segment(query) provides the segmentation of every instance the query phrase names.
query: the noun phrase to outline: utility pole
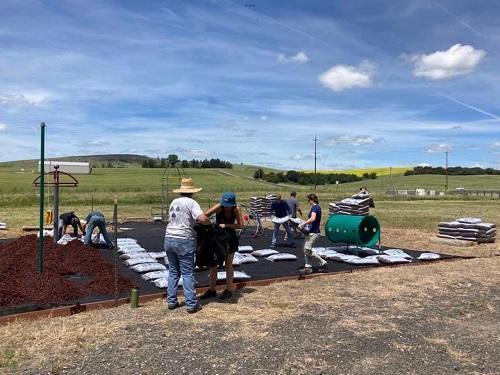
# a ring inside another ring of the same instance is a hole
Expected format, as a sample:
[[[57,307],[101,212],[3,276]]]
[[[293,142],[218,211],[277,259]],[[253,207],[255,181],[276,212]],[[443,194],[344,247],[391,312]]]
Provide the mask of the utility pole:
[[[446,150],[445,153],[445,160],[446,158],[445,167],[445,194],[447,194],[448,188],[448,152],[450,151]]]
[[[317,138],[315,135],[314,142],[314,191],[316,191],[317,185]]]

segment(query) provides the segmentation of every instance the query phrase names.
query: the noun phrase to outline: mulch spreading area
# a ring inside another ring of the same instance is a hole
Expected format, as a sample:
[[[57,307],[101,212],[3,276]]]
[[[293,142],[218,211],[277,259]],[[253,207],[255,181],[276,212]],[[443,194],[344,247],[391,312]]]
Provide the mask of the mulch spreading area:
[[[113,295],[115,291],[115,277],[113,264],[107,261],[100,250],[84,245],[79,241],[73,241],[65,246],[53,244],[52,238],[46,238],[44,242],[43,273],[39,274],[37,266],[38,238],[34,235],[23,237],[0,246],[0,315],[31,310],[36,308],[75,303],[83,297]],[[134,282],[120,275],[116,275],[117,287],[118,292],[124,292],[134,286]]]
[[[79,241],[73,241],[65,245],[53,245],[52,238],[44,240],[44,271],[41,275],[37,271],[37,254],[38,240],[36,236],[26,236],[0,245],[0,316],[58,306],[92,302],[113,298],[114,296],[125,297],[129,295],[131,287],[139,287],[141,294],[157,293],[165,291],[156,287],[152,282],[142,280],[139,274],[126,267],[121,259],[117,258],[116,287],[115,289],[115,253],[108,249],[98,249],[84,245]],[[304,265],[304,257],[300,239],[296,248],[280,247],[277,251],[291,253],[297,256],[297,261],[272,262],[265,259],[259,259],[258,263],[246,264],[235,268],[249,274],[252,281],[294,276],[299,276],[298,268]],[[163,251],[165,225],[161,223],[127,223],[122,225],[123,230],[118,237],[128,237],[136,239],[140,245],[149,251]],[[252,238],[247,231],[240,240],[240,245],[251,245],[255,249],[264,249],[269,247],[271,240],[271,232],[266,230],[263,236]],[[328,261],[328,273],[340,272],[375,266],[351,265],[334,261]],[[198,287],[208,286],[208,270],[196,272]],[[331,242],[322,237],[316,246],[332,246]],[[411,250],[404,250],[415,258],[422,252]],[[442,255],[443,259],[451,256]]]

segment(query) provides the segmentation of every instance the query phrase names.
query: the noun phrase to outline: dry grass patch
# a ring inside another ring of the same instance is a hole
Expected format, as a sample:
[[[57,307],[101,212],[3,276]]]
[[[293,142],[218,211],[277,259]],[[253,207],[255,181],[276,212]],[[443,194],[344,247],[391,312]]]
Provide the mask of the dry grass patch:
[[[435,307],[446,311],[448,302],[466,297],[465,292],[480,294],[499,287],[500,280],[500,257],[450,261],[411,267],[383,267],[350,274],[327,275],[310,280],[285,282],[255,289],[245,289],[237,303],[210,302],[200,313],[189,315],[182,309],[167,311],[164,300],[152,301],[137,309],[131,309],[127,306],[85,313],[69,317],[16,322],[0,327],[0,363],[4,370],[26,366],[30,368],[60,368],[67,361],[74,361],[80,357],[84,358],[87,351],[111,345],[132,353],[143,350],[142,346],[150,343],[130,339],[131,335],[146,341],[150,334],[163,337],[159,342],[168,341],[168,337],[182,333],[183,343],[179,344],[187,354],[191,354],[190,340],[206,340],[209,344],[215,328],[224,327],[221,336],[224,341],[236,340],[244,346],[259,352],[259,343],[275,340],[273,326],[292,323],[295,330],[303,331],[309,328],[308,318],[322,319],[327,325],[346,333],[346,337],[339,337],[348,347],[351,337],[372,337],[389,332],[403,333],[397,322],[410,320],[418,311],[426,311],[430,318],[435,315]],[[474,308],[478,314],[495,314],[498,310],[498,298],[493,298],[483,306],[465,306],[468,314]],[[449,354],[460,358],[460,352],[448,345]],[[325,364],[318,360],[314,365],[314,370],[321,371]],[[297,366],[307,363],[307,356],[292,363]],[[396,348],[411,350],[396,342]],[[444,341],[435,341],[435,345],[447,345]],[[439,335],[430,340],[440,340]],[[491,329],[498,331],[498,326]]]

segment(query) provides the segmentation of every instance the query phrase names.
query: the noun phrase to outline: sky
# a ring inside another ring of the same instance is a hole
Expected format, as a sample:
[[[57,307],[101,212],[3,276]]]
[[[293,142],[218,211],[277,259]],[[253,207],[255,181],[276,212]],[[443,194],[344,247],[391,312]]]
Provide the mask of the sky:
[[[318,168],[327,169],[422,165],[443,166],[447,150],[451,165],[500,168],[500,4],[497,0],[387,1],[207,0],[187,1],[92,1],[1,0],[0,11],[0,161],[39,158],[40,121],[47,124],[47,156],[120,153],[142,154],[154,157],[175,153],[182,159],[222,158],[230,161],[288,169],[313,169],[314,140],[317,136]]]

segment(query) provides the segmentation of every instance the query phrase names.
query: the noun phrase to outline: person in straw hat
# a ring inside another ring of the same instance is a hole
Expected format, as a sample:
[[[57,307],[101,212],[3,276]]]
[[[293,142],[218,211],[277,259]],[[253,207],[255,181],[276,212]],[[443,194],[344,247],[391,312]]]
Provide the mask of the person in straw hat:
[[[169,270],[167,294],[167,301],[168,309],[172,310],[179,307],[177,296],[177,288],[181,275],[183,279],[183,287],[187,310],[188,313],[194,313],[201,310],[201,306],[198,302],[195,289],[194,268],[194,258],[196,246],[196,236],[193,228],[196,222],[206,225],[211,225],[211,222],[203,212],[199,204],[192,198],[193,194],[203,190],[194,186],[192,179],[188,178],[182,178],[180,188],[173,190],[174,193],[179,193],[180,197],[173,200],[169,209],[169,217],[165,237],[165,248],[169,264]]]

